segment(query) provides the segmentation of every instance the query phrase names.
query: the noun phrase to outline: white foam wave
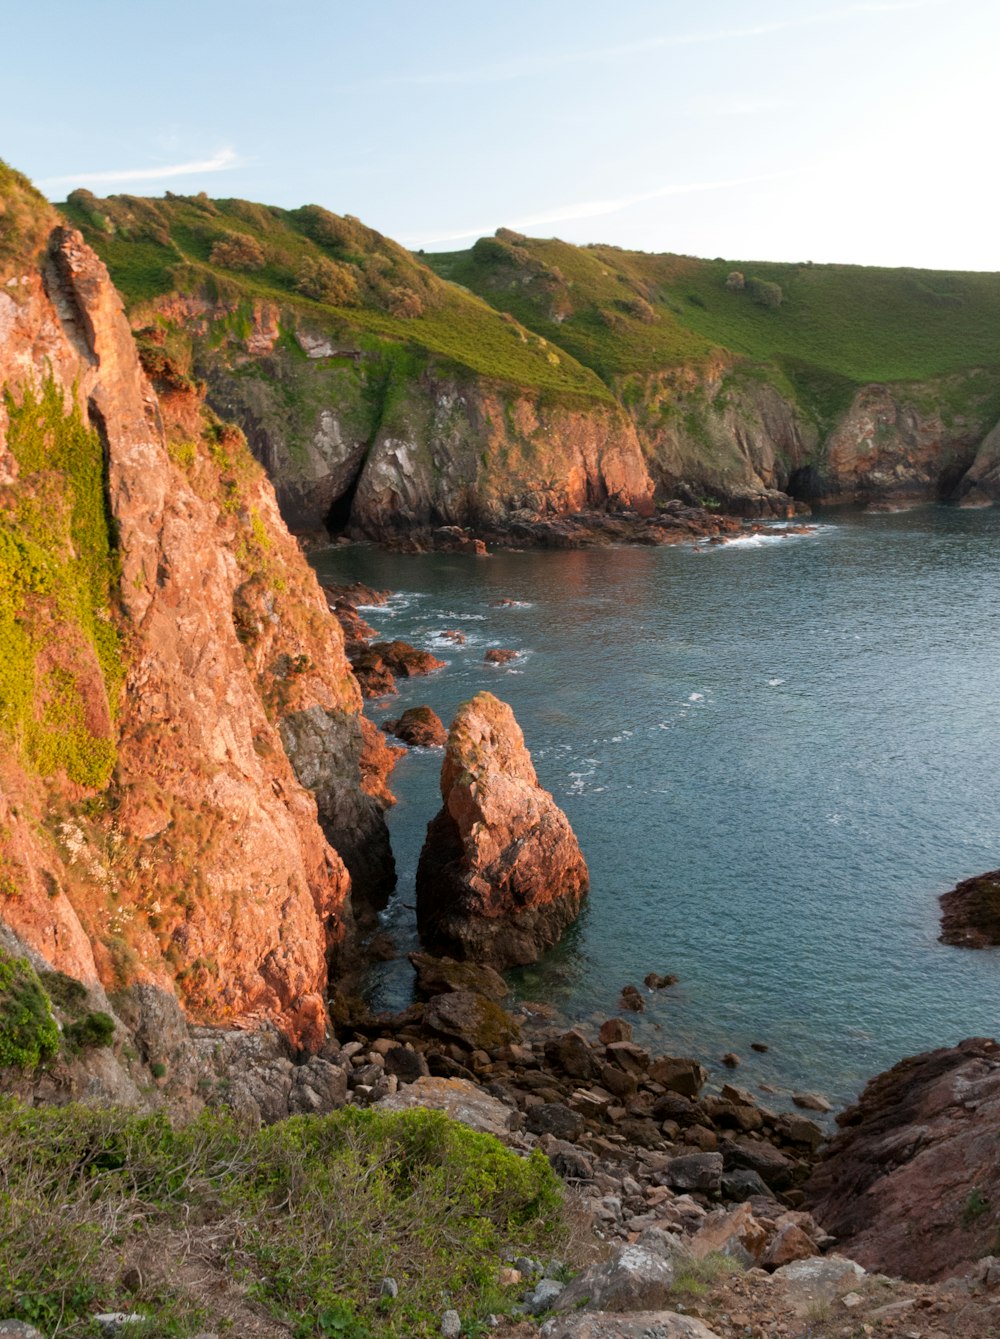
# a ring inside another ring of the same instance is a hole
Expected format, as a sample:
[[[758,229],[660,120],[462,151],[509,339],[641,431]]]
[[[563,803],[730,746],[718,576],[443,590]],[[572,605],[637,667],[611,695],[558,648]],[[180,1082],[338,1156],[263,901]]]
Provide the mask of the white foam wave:
[[[775,687],[783,685],[786,683],[786,679],[780,677],[776,677],[767,680],[767,686],[771,687]]]

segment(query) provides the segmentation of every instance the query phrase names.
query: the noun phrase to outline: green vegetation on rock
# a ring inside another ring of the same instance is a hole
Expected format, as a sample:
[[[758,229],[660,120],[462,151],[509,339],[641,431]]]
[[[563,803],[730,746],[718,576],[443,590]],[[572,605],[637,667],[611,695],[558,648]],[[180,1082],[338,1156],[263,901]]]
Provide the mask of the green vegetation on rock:
[[[115,763],[115,745],[110,728],[124,676],[121,643],[110,607],[119,574],[105,502],[103,449],[97,433],[86,425],[76,404],[67,409],[57,385],[50,379],[38,393],[26,387],[18,399],[8,390],[3,394],[9,422],[8,445],[19,466],[19,487],[0,496],[0,733],[13,742],[30,768],[47,777],[63,771],[72,781],[91,787],[105,786]]]
[[[32,965],[26,958],[16,957],[0,949],[0,1068],[11,1067],[30,1069],[56,1054],[59,1046],[59,1030],[51,1011],[50,1001]]]
[[[532,333],[503,318],[485,301],[437,277],[420,259],[350,216],[338,216],[313,204],[291,211],[240,200],[211,200],[204,196],[149,199],[124,195],[99,200],[88,191],[74,191],[61,209],[101,256],[132,311],[170,293],[207,297],[249,324],[254,301],[272,301],[280,307],[289,330],[300,324],[328,334],[348,348],[373,354],[397,344],[412,352],[422,366],[437,364],[444,370],[469,372],[576,403],[610,398],[595,374]]]
[[[495,1282],[504,1251],[551,1252],[565,1242],[560,1184],[540,1151],[527,1159],[433,1111],[390,1113],[348,1108],[325,1117],[297,1117],[259,1131],[232,1117],[207,1113],[186,1128],[174,1128],[166,1117],[78,1107],[28,1109],[9,1101],[0,1105],[0,1313],[38,1325],[49,1334],[78,1331],[95,1309],[134,1312],[147,1316],[143,1335],[182,1335],[225,1324],[240,1334],[246,1306],[288,1325],[296,1337],[438,1334],[443,1305],[454,1306],[469,1322],[506,1309],[517,1297],[503,1295]],[[200,1282],[168,1267],[178,1231],[204,1242]],[[388,1275],[398,1281],[398,1298],[380,1297],[380,1283]]]
[[[0,277],[27,266],[44,243],[54,221],[52,208],[27,178],[0,160]]]
[[[468,251],[427,255],[426,261],[438,274],[463,285],[566,350],[613,386],[621,377],[703,362],[714,352],[730,354],[754,364],[783,391],[791,384],[797,399],[823,422],[847,405],[856,387],[869,382],[920,382],[986,367],[1000,372],[1000,274],[945,272],[851,266],[705,260],[688,256],[631,252],[604,245],[577,247],[558,240],[531,239],[502,230],[497,237],[480,240]]]

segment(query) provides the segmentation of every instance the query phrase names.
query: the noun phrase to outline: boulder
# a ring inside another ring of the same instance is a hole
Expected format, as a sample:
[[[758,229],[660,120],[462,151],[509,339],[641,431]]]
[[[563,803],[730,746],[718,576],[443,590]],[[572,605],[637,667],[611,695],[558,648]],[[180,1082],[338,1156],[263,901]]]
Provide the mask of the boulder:
[[[485,691],[462,705],[453,721],[441,773],[442,809],[429,826],[417,871],[417,920],[422,942],[433,951],[502,967],[536,961],[577,916],[588,885],[587,867],[566,817],[539,784],[521,733],[510,707]]]
[[[392,673],[399,677],[410,677],[424,675],[445,667],[445,663],[429,652],[420,650],[399,639],[388,642],[376,642],[371,644],[370,652],[380,657]]]
[[[749,1268],[759,1262],[768,1244],[768,1231],[754,1216],[750,1206],[744,1203],[732,1210],[720,1210],[710,1213],[689,1243],[690,1254],[699,1261],[710,1254],[722,1254]]]
[[[489,1050],[518,1039],[520,1033],[517,1025],[496,1001],[471,990],[457,990],[435,996],[426,1007],[423,1018],[424,1027],[447,1037],[453,1037],[473,1049]]]
[[[532,1133],[539,1135],[550,1134],[561,1140],[571,1142],[579,1137],[584,1128],[584,1121],[582,1116],[562,1103],[543,1103],[529,1107],[525,1122],[526,1128]]]
[[[616,1248],[607,1260],[586,1269],[565,1288],[556,1302],[555,1309],[561,1312],[581,1308],[589,1310],[631,1312],[666,1306],[670,1299],[676,1268],[675,1261],[639,1245],[626,1245]]]
[[[396,1045],[384,1052],[384,1067],[387,1075],[394,1075],[403,1083],[410,1083],[429,1074],[429,1069],[426,1059],[422,1053],[402,1045]]]
[[[718,1152],[688,1154],[671,1159],[662,1175],[664,1182],[674,1189],[715,1194],[721,1189],[723,1170],[723,1157]]]
[[[774,1146],[763,1140],[754,1140],[745,1135],[738,1135],[732,1139],[722,1139],[721,1149],[727,1171],[735,1169],[748,1169],[756,1172],[771,1190],[782,1191],[791,1186],[796,1178],[797,1164]]]
[[[717,1332],[708,1329],[702,1321],[670,1311],[643,1311],[628,1314],[599,1312],[585,1312],[572,1316],[557,1316],[547,1322],[539,1332],[543,1339],[718,1339]]]
[[[383,729],[394,735],[408,745],[416,747],[444,747],[447,742],[447,732],[441,720],[433,710],[425,705],[407,709],[400,718],[384,722]]]
[[[576,1079],[588,1080],[598,1076],[600,1072],[600,1059],[582,1034],[574,1029],[554,1038],[550,1038],[544,1045],[544,1054],[547,1064],[554,1070]]]
[[[451,1118],[475,1130],[503,1138],[509,1135],[512,1112],[508,1107],[472,1082],[459,1078],[422,1077],[377,1102],[376,1106],[381,1110],[398,1111],[419,1107],[444,1111]]]
[[[408,958],[416,971],[416,991],[422,997],[429,998],[442,993],[460,990],[473,990],[499,1003],[508,995],[509,989],[502,976],[491,967],[471,962],[459,962],[447,957],[439,958],[423,953],[411,953]]]
[[[1000,1047],[995,1040],[976,1038],[903,1060],[868,1084],[857,1103],[836,1118],[841,1131],[833,1138],[806,1186],[806,1206],[836,1239],[843,1250],[866,1268],[916,1281],[933,1281],[965,1272],[980,1258],[992,1252],[996,1236],[996,1207],[1000,1202],[1000,1163],[997,1136],[1000,1125]]]
[[[605,1021],[599,1031],[599,1039],[601,1043],[607,1045],[614,1042],[631,1041],[633,1033],[632,1025],[621,1018],[613,1018]]]
[[[960,882],[954,889],[940,897],[942,931],[939,937],[941,943],[968,948],[982,948],[1000,945],[1000,869]]]
[[[654,1059],[649,1070],[649,1077],[655,1082],[660,1084],[669,1091],[690,1098],[695,1098],[708,1079],[707,1070],[694,1059],[662,1056]]]
[[[485,663],[496,665],[504,665],[519,658],[520,654],[517,650],[506,648],[491,648],[485,652],[484,659]]]

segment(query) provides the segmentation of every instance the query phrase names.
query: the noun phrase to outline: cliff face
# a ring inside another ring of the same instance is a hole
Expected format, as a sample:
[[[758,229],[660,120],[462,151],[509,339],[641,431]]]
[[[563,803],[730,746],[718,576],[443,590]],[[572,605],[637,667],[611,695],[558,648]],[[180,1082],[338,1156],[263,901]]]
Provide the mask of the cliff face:
[[[354,219],[311,206],[292,211],[198,196],[156,200],[75,192],[64,208],[120,278],[148,367],[167,354],[180,375],[204,381],[212,409],[239,424],[273,480],[285,520],[300,531],[330,528],[383,539],[449,524],[494,530],[591,508],[648,512],[656,499],[706,500],[743,515],[786,515],[794,498],[827,503],[949,498],[986,506],[997,492],[995,447],[976,452],[1000,411],[1000,285],[998,276],[802,265],[745,265],[533,239],[503,229],[465,252],[417,258]]]
[[[615,404],[598,402],[576,407],[527,388],[506,387],[479,377],[339,341],[278,304],[254,302],[242,324],[232,322],[232,308],[195,299],[172,299],[155,304],[156,319],[169,325],[181,321],[194,336],[190,350],[191,372],[206,381],[208,401],[220,414],[240,422],[255,453],[273,479],[284,517],[297,529],[345,528],[374,539],[440,525],[501,526],[507,514],[523,509],[538,515],[558,515],[596,505],[650,511],[653,489],[633,423]]]
[[[333,840],[360,829],[382,833],[381,802],[362,790],[361,699],[343,653],[343,639],[310,571],[279,517],[273,490],[236,431],[220,426],[189,391],[175,387],[160,404],[142,370],[119,298],[97,256],[13,175],[0,184],[27,200],[38,225],[31,240],[2,259],[0,298],[0,498],[6,538],[0,633],[18,672],[5,675],[0,715],[0,917],[57,968],[113,988],[144,981],[179,996],[190,1016],[215,1022],[267,1013],[306,1045],[321,1040],[328,964],[350,926],[350,874]],[[308,751],[301,740],[320,736],[327,742]],[[297,769],[320,796],[321,806],[298,778]]]
[[[812,464],[804,485],[815,499],[829,504],[909,497],[931,499],[947,498],[966,487],[962,480],[975,459],[977,446],[987,426],[982,410],[973,401],[964,412],[947,418],[940,407],[949,390],[946,383],[928,386],[866,386],[857,392],[848,411],[838,420]]]

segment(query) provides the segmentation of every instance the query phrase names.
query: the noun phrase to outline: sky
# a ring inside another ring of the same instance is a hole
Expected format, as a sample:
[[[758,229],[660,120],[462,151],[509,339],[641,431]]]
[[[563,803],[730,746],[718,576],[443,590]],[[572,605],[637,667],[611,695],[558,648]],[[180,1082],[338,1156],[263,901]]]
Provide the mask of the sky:
[[[0,100],[0,157],[24,172],[55,202],[80,185],[98,194],[206,193],[292,207],[311,202],[352,215],[413,249],[458,250],[503,225],[536,236],[713,257],[999,270],[996,65],[1000,44],[1000,5],[994,0],[703,0],[699,6],[666,0],[511,0],[486,6],[446,0],[347,4],[341,0],[178,0],[156,5],[137,0],[49,0],[45,7],[7,6]]]

